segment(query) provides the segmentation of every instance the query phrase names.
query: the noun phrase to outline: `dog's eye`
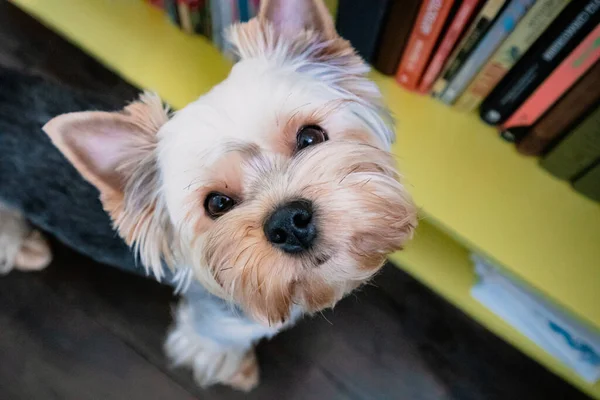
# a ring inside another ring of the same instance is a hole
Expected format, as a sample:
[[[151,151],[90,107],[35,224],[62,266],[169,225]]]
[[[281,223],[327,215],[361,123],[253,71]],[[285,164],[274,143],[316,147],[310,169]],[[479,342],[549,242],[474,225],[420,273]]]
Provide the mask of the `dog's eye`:
[[[231,198],[221,193],[215,192],[210,192],[206,198],[204,205],[206,211],[211,218],[216,218],[224,214],[232,209],[235,205],[235,201]]]
[[[296,149],[298,151],[310,146],[315,145],[327,141],[328,137],[325,131],[320,127],[316,125],[303,126],[298,132],[296,137],[297,143]]]

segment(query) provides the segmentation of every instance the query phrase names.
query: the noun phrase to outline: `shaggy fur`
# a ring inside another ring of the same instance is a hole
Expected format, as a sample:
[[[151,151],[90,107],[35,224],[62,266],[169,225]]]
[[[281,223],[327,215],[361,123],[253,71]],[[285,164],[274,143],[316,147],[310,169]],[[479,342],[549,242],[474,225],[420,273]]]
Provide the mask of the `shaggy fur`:
[[[83,177],[99,190],[101,202],[121,237],[132,247],[145,267],[161,280],[165,265],[171,269],[187,297],[178,310],[175,324],[164,347],[175,365],[190,365],[199,384],[225,383],[247,391],[258,382],[258,370],[252,344],[261,337],[270,337],[302,316],[331,306],[378,271],[389,253],[401,249],[416,227],[416,208],[401,181],[388,150],[393,137],[390,115],[382,104],[379,90],[366,76],[368,68],[348,43],[337,34],[321,0],[264,0],[258,18],[231,29],[231,41],[240,58],[227,79],[171,117],[158,98],[147,93],[117,113],[92,111],[64,114],[52,119],[43,128],[54,144]],[[300,254],[287,253],[270,241],[264,227],[275,211],[293,201],[311,205],[309,221],[317,239]],[[236,205],[219,216],[211,215],[205,204],[214,192],[228,196]],[[298,147],[298,133],[316,125],[327,140],[306,148]]]

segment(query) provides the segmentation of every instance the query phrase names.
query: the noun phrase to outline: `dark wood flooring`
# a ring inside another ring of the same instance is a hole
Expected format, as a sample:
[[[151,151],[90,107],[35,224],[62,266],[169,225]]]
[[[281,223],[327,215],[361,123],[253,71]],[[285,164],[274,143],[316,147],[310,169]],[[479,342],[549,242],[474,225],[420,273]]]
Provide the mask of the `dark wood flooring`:
[[[585,399],[582,394],[512,348],[410,277],[393,266],[387,266],[371,285],[342,301],[335,309],[305,320],[272,340],[259,345],[258,352],[262,369],[262,384],[247,396],[223,387],[201,390],[195,386],[188,371],[170,368],[162,352],[162,342],[170,320],[171,307],[176,301],[169,289],[152,281],[97,264],[54,242],[56,259],[46,271],[29,274],[15,272],[0,279],[0,400],[23,399],[238,399],[485,399]],[[102,91],[126,99],[134,98],[136,90],[78,50],[6,2],[0,0],[0,65],[43,75],[79,88]]]

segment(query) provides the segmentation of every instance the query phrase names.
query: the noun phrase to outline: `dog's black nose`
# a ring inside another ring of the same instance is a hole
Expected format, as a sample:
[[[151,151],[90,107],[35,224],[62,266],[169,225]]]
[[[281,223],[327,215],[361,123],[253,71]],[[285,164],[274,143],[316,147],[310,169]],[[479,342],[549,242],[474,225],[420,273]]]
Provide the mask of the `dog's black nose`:
[[[267,238],[274,246],[290,254],[298,254],[311,248],[317,235],[317,231],[313,219],[313,208],[311,202],[307,200],[297,200],[285,204],[276,209],[267,219],[264,225],[264,231]]]

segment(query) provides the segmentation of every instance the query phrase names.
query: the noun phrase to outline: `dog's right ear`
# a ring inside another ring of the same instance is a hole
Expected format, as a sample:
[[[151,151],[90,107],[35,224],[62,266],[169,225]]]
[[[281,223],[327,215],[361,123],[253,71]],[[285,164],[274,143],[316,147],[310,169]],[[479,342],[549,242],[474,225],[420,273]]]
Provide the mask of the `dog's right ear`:
[[[43,128],[54,144],[83,176],[100,191],[102,201],[109,212],[114,212],[115,202],[122,200],[126,186],[134,169],[132,164],[151,157],[157,144],[156,134],[158,130],[169,118],[158,96],[143,94],[138,101],[132,103],[119,112],[78,112],[61,115],[48,122]]]
[[[160,194],[160,176],[157,163],[157,133],[162,125],[168,121],[168,112],[157,95],[143,94],[138,101],[132,103],[119,112],[80,112],[61,115],[48,122],[43,128],[54,144],[65,156],[87,181],[94,185],[100,192],[100,198],[107,213],[111,216],[114,225],[127,244],[133,245],[144,266],[153,270],[157,277],[162,276],[162,260],[170,262],[172,256],[169,244],[172,235],[165,206]]]

